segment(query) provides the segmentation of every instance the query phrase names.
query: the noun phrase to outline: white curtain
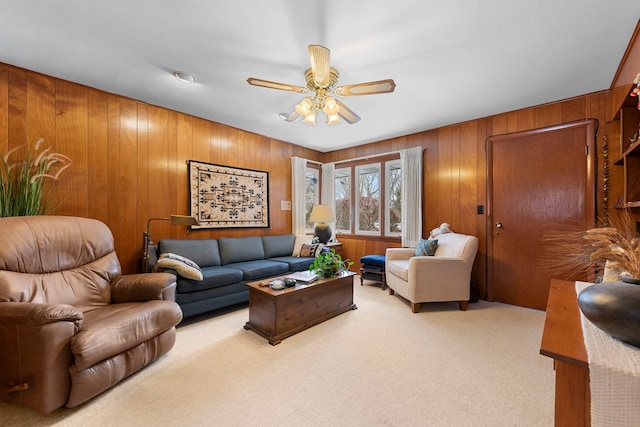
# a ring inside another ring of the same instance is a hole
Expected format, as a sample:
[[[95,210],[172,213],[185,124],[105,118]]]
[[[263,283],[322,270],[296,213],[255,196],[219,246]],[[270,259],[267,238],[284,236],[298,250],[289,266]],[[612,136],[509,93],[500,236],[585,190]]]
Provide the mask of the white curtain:
[[[305,215],[306,211],[305,204],[306,180],[306,168],[307,160],[299,157],[292,157],[292,233],[295,235],[305,235]]]
[[[423,147],[414,147],[400,151],[400,157],[402,166],[402,184],[401,188],[402,212],[402,247],[416,247],[422,237],[422,155]]]
[[[335,182],[334,178],[335,164],[333,163],[328,163],[326,164],[322,164],[322,180],[320,200],[322,204],[330,206],[333,213],[336,214],[335,199]],[[332,224],[332,234],[331,239],[335,239],[335,224]]]

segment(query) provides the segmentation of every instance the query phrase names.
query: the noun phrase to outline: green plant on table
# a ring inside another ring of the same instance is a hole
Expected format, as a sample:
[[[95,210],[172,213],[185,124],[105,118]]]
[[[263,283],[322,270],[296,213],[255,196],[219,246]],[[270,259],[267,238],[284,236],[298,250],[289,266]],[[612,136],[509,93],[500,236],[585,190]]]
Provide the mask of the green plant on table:
[[[354,263],[348,260],[342,260],[341,256],[332,248],[328,252],[323,252],[315,258],[312,264],[310,265],[309,270],[316,273],[323,278],[328,278],[335,277],[348,270],[352,264]]]
[[[33,147],[29,145],[19,145],[0,157],[0,217],[38,215],[51,214],[55,208],[52,202],[50,190],[47,186],[51,181],[56,181],[60,175],[71,163],[71,159],[61,154],[52,152],[50,147],[40,150],[44,139],[39,139]]]

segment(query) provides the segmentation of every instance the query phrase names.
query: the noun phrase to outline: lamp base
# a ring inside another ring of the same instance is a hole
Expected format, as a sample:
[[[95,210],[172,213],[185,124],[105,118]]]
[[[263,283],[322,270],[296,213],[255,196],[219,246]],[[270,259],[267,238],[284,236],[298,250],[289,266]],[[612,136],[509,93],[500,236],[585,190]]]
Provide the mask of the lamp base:
[[[332,230],[329,224],[325,223],[320,223],[316,224],[314,232],[320,243],[327,244],[329,241],[332,235]]]

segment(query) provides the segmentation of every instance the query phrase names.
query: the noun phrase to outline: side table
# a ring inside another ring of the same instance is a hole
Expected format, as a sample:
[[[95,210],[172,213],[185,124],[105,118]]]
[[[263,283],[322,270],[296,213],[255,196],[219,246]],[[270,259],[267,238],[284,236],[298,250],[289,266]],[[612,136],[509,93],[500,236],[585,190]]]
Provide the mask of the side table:
[[[330,242],[324,245],[324,246],[330,249],[334,249],[335,253],[341,257],[342,259],[344,255],[343,252],[343,243],[339,242]]]

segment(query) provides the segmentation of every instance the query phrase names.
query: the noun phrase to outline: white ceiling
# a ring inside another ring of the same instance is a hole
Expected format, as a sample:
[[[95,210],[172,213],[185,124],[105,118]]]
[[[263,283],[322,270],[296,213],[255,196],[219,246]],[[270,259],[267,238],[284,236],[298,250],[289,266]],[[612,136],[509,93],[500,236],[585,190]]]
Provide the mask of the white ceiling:
[[[104,1],[44,0],[0,0],[0,61],[303,146],[325,152],[412,133],[608,89],[640,16],[640,0],[305,0],[112,0]],[[252,77],[304,86],[304,72],[309,66],[307,45],[320,44],[331,49],[331,65],[340,72],[340,85],[392,78],[398,84],[394,93],[342,98],[343,102],[363,118],[357,124],[332,126],[284,122],[277,113],[290,112],[304,95],[247,85],[246,78]],[[170,75],[175,69],[190,72],[199,79],[196,85],[185,85]]]

